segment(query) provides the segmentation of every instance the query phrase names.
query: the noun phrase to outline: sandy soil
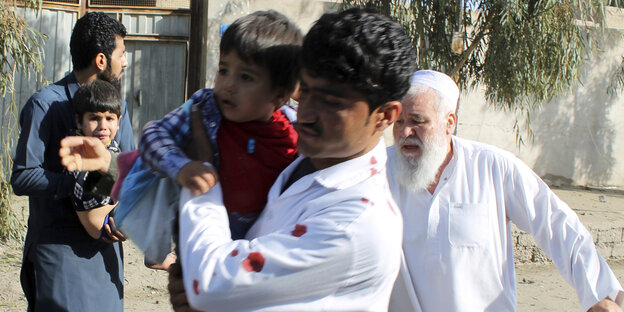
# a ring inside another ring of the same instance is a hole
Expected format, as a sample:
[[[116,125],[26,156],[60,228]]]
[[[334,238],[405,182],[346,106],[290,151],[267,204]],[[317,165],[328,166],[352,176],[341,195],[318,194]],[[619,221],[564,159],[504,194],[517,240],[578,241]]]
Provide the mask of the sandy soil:
[[[581,311],[575,291],[560,276],[552,264],[526,264],[517,266],[518,311]],[[125,311],[171,311],[166,288],[167,277],[166,272],[152,270],[144,267],[142,255],[130,241],[124,244],[125,282]],[[0,244],[0,311],[26,311],[26,305],[19,282],[19,274],[21,259],[21,244],[16,243]],[[555,190],[563,200],[580,207],[594,205],[601,193],[578,190]],[[624,260],[618,260],[609,262],[619,280],[624,282]],[[25,198],[18,198],[14,208],[20,215],[25,204]],[[624,196],[605,193],[608,198],[613,196],[624,198]],[[619,203],[609,199],[606,203]],[[611,207],[620,211],[623,207]],[[28,214],[26,209],[23,214]]]

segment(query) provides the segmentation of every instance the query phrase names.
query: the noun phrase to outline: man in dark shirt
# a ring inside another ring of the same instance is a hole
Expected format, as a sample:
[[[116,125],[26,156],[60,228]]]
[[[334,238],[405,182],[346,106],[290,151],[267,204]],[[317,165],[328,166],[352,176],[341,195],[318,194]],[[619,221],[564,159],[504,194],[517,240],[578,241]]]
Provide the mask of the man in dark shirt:
[[[123,311],[123,272],[122,249],[119,233],[112,233],[112,241],[105,242],[91,238],[82,226],[68,196],[74,191],[75,177],[64,172],[58,153],[61,139],[70,134],[76,127],[72,99],[79,85],[98,79],[106,80],[118,86],[123,70],[127,65],[123,38],[126,34],[125,27],[118,21],[102,13],[89,12],[77,21],[71,36],[70,49],[74,70],[69,75],[35,93],[24,106],[20,114],[21,133],[18,142],[11,181],[15,194],[29,196],[29,218],[21,274],[21,283],[31,311],[41,310],[52,311]],[[124,102],[120,128],[115,139],[119,143],[121,151],[133,150],[135,146],[126,106]]]

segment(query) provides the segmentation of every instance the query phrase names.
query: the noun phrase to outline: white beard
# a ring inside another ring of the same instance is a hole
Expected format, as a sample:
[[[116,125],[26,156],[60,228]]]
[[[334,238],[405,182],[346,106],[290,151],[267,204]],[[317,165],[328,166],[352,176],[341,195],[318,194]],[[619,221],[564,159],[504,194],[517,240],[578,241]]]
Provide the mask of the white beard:
[[[448,149],[448,144],[443,134],[426,136],[423,143],[417,137],[403,138],[396,142],[391,150],[390,163],[389,167],[396,182],[409,190],[415,192],[427,189],[427,187],[434,183],[437,175],[446,157]],[[420,157],[416,158],[412,156],[403,154],[400,150],[400,146],[406,142],[414,145],[418,145],[422,152]]]

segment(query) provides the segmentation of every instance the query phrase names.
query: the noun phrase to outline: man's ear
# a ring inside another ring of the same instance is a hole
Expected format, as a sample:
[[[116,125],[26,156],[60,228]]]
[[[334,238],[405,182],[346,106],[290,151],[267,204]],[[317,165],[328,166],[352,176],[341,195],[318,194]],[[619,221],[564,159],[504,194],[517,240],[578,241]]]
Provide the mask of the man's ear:
[[[107,62],[108,62],[107,58],[105,54],[100,52],[100,53],[97,54],[94,59],[94,64],[96,68],[97,68],[99,72],[103,72],[107,67]]]
[[[382,132],[396,121],[401,111],[401,103],[398,101],[391,101],[385,103],[376,109],[372,114],[375,118],[376,125],[375,126],[377,131]]]
[[[446,134],[448,135],[452,135],[455,133],[455,129],[457,124],[457,118],[456,114],[451,112],[451,113],[448,114],[446,119],[447,125]]]

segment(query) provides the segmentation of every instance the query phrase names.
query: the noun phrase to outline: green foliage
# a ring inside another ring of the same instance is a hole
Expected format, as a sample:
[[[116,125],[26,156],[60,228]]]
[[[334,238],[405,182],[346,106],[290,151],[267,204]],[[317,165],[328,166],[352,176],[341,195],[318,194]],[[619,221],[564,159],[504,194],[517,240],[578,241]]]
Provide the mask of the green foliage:
[[[0,5],[0,57],[0,95],[5,98],[8,92],[10,101],[4,101],[2,109],[3,119],[0,130],[0,143],[2,154],[0,158],[0,240],[5,241],[13,239],[18,240],[23,239],[23,227],[11,209],[11,189],[9,184],[10,172],[12,165],[12,160],[9,154],[14,142],[14,135],[17,122],[17,108],[14,95],[14,81],[16,70],[25,73],[42,71],[42,61],[43,55],[42,44],[45,37],[27,24],[23,17],[18,14],[15,0],[10,3],[1,0]],[[33,10],[38,14],[42,0],[26,0],[19,3],[27,9]]]
[[[411,37],[418,56],[419,68],[434,69],[450,74],[464,90],[479,84],[485,86],[487,101],[496,108],[517,113],[522,118],[530,140],[532,136],[530,129],[530,111],[568,89],[576,81],[580,66],[587,57],[592,43],[588,29],[600,28],[604,15],[603,2],[587,0],[422,0],[415,1],[400,0],[345,0],[346,6],[357,5],[377,8],[381,12],[392,17],[402,24]],[[517,120],[515,126],[518,142],[522,143],[521,126],[522,122]],[[619,0],[610,0],[620,4]]]

